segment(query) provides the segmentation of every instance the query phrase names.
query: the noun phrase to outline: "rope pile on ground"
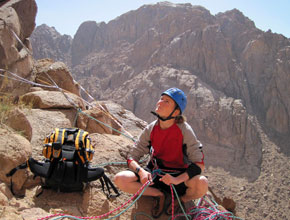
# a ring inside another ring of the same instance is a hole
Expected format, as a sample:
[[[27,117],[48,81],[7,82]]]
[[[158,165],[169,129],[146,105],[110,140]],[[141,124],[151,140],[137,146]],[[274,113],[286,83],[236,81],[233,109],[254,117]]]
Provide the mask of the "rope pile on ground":
[[[49,219],[58,216],[60,217],[54,218],[54,220],[65,217],[73,219],[98,219],[98,218],[100,219],[108,216],[115,212],[119,211],[131,202],[132,202],[128,207],[116,215],[112,217],[111,217],[107,219],[112,219],[118,217],[123,213],[128,210],[131,206],[135,204],[137,200],[141,197],[143,193],[150,184],[150,181],[148,180],[130,199],[126,202],[122,204],[118,207],[115,209],[104,214],[98,216],[86,217],[79,217],[70,215],[62,214],[61,213],[48,216],[43,218],[39,218],[38,220],[44,220]]]
[[[199,199],[196,205],[192,207],[187,210],[182,214],[178,214],[173,217],[170,218],[173,219],[183,216],[187,218],[185,219],[204,220],[231,220],[238,219],[242,220],[242,218],[236,217],[233,213],[226,210],[223,211],[218,208],[219,206],[213,199],[210,195],[206,194],[206,195]]]

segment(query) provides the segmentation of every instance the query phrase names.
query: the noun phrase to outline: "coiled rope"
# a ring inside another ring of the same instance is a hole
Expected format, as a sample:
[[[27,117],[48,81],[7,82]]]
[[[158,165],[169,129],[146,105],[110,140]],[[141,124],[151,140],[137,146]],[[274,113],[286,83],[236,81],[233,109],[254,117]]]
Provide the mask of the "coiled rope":
[[[183,216],[187,218],[185,219],[204,220],[232,220],[236,219],[243,220],[242,218],[238,217],[235,216],[232,212],[226,211],[222,211],[218,209],[218,205],[210,196],[206,194],[206,195],[199,199],[196,206],[189,208],[186,213],[183,209],[183,214],[178,214],[173,217],[170,217],[170,219],[174,219],[178,217]],[[212,202],[207,202],[210,201]]]

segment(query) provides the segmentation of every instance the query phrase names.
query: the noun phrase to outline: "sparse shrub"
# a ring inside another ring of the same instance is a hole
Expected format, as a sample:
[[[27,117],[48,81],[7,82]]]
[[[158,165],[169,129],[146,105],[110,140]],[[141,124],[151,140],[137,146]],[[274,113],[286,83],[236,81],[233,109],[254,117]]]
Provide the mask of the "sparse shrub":
[[[0,123],[3,124],[10,110],[11,111],[13,107],[12,101],[11,103],[11,99],[9,95],[1,95],[0,98]]]
[[[3,93],[1,94],[0,95],[0,124],[5,124],[5,121],[10,111],[11,111],[16,108],[24,108],[31,109],[32,107],[32,103],[25,104],[25,103],[20,100],[19,96],[14,96],[10,94],[7,94]]]

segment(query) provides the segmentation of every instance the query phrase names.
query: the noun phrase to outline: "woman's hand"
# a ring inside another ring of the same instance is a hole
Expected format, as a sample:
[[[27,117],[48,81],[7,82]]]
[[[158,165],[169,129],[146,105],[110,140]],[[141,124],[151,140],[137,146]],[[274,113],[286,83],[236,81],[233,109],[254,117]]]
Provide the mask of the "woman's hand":
[[[139,172],[140,181],[142,184],[143,186],[149,179],[151,183],[150,185],[153,185],[152,178],[152,177],[151,173],[147,171],[142,168],[141,168]]]
[[[159,180],[163,182],[168,185],[172,184],[177,185],[179,184],[179,182],[177,178],[170,175],[170,174],[166,174],[159,179]]]

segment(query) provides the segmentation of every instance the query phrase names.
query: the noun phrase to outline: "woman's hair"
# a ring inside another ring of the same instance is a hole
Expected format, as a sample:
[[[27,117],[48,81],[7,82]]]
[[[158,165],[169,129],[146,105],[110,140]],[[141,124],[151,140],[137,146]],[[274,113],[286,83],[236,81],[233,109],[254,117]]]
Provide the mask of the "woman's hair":
[[[183,115],[179,115],[175,117],[175,121],[178,125],[179,124],[186,122],[186,117]]]

